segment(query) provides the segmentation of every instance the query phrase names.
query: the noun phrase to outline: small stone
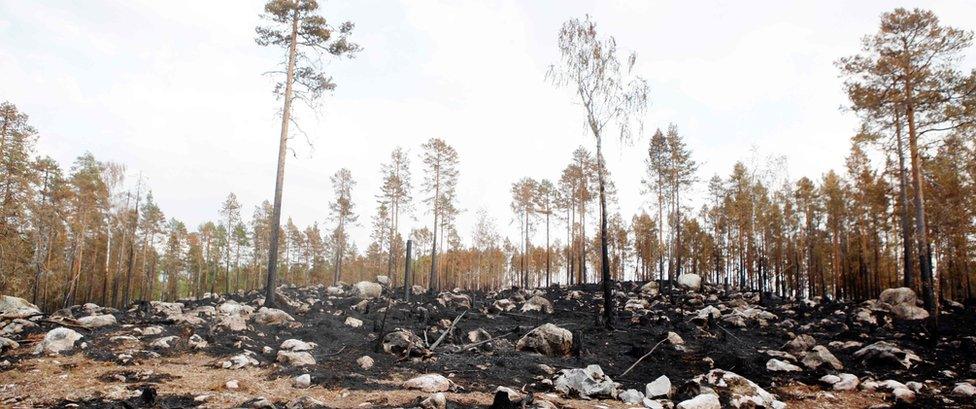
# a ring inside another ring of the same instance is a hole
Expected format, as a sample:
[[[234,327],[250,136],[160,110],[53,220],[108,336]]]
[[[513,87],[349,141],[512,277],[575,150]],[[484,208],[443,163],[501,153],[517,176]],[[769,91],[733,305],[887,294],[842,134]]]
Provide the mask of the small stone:
[[[854,390],[859,386],[860,382],[857,376],[852,374],[847,373],[839,374],[839,378],[838,382],[833,383],[833,389],[839,391],[849,391]]]
[[[677,404],[676,409],[721,409],[721,405],[717,395],[709,394],[701,394],[691,399],[683,401]]]
[[[303,374],[294,378],[294,384],[296,388],[308,388],[311,384],[311,378],[309,374]]]
[[[767,361],[766,366],[767,370],[775,372],[797,372],[802,371],[802,368],[788,362],[773,358]]]
[[[356,363],[364,370],[369,370],[374,364],[374,360],[370,356],[366,356],[364,355],[356,360]]]
[[[347,317],[345,320],[344,324],[350,327],[354,328],[358,328],[362,326],[363,325],[363,321],[353,317]]]
[[[976,396],[976,386],[969,383],[962,382],[956,384],[952,391],[953,395],[965,397],[971,397]]]
[[[231,379],[233,380],[228,380],[225,384],[225,388],[227,389],[234,390],[239,389],[239,381],[235,379]]]

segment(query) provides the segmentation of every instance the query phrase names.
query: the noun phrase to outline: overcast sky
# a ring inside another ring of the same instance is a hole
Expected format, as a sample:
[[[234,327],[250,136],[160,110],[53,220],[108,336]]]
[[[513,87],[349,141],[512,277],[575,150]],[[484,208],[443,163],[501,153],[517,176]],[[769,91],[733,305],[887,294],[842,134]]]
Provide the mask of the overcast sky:
[[[975,1],[751,1],[453,1],[447,2],[358,0],[345,2],[320,0],[327,19],[355,22],[354,40],[365,48],[356,59],[333,62],[327,67],[339,86],[317,115],[305,112],[300,123],[310,138],[293,138],[294,156],[288,157],[283,212],[301,225],[326,221],[332,193],[328,177],[341,167],[349,168],[358,182],[354,194],[361,225],[354,237],[364,249],[379,187],[379,166],[397,144],[411,150],[415,182],[420,183],[419,145],[431,137],[441,137],[457,148],[460,158],[460,231],[467,241],[477,210],[484,207],[496,218],[503,233],[517,236],[509,207],[511,183],[524,176],[557,179],[577,145],[593,149],[594,141],[582,125],[582,115],[570,94],[545,82],[546,68],[557,60],[556,35],[563,21],[590,13],[602,33],[615,36],[621,48],[638,52],[638,71],[650,82],[651,104],[645,121],[649,132],[674,121],[688,140],[704,181],[714,174],[727,175],[736,161],[771,155],[787,156],[789,177],[818,177],[829,168],[841,168],[858,121],[840,109],[846,102],[834,60],[858,51],[860,37],[876,31],[880,14],[899,6],[931,8],[949,25],[972,30],[976,19]],[[36,1],[0,0],[0,99],[16,103],[40,132],[39,153],[53,155],[67,169],[73,159],[88,150],[101,160],[125,163],[131,174],[142,173],[167,216],[179,218],[192,227],[217,216],[219,205],[230,191],[240,196],[248,220],[256,204],[272,197],[280,120],[270,78],[263,75],[281,61],[281,51],[261,48],[253,40],[263,1]],[[629,147],[610,141],[605,155],[620,193],[620,208],[627,219],[648,202],[639,192],[649,134]],[[412,227],[429,224],[428,214],[420,207]]]

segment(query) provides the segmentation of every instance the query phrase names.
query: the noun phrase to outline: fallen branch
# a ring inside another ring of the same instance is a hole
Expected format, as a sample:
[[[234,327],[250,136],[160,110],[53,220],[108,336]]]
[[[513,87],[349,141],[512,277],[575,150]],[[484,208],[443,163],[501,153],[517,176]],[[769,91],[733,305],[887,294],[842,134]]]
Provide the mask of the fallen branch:
[[[471,343],[461,347],[453,353],[458,353],[475,348],[492,341],[501,338],[508,336],[515,333],[517,331],[511,331],[499,336],[494,336],[482,341]]]
[[[656,350],[657,347],[668,339],[665,337],[655,345],[652,349],[642,356],[633,364],[618,377],[620,378],[624,377],[628,373],[638,364]]]
[[[447,335],[451,333],[459,320],[466,314],[468,310],[465,310],[455,318],[451,324],[441,335],[430,347],[430,351],[432,351],[445,339]]]
[[[61,320],[46,319],[42,319],[39,321],[53,324],[71,328],[81,329],[92,333],[92,329],[79,324]]]

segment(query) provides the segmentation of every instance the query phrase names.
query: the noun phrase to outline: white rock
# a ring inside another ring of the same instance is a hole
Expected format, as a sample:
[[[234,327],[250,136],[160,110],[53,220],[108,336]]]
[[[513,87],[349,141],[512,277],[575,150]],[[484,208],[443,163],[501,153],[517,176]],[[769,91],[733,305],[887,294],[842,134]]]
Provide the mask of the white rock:
[[[766,366],[767,370],[777,372],[797,372],[802,371],[802,368],[788,362],[773,358],[767,361]]]
[[[317,363],[310,353],[306,352],[284,351],[278,351],[277,356],[277,362],[290,366],[297,366],[314,365]]]
[[[504,392],[508,396],[510,401],[519,401],[521,398],[521,394],[513,389],[508,387],[502,386],[498,386],[495,390],[496,395],[499,392]]]
[[[450,380],[439,374],[425,374],[413,378],[404,382],[403,387],[410,389],[417,389],[428,393],[443,392],[450,390],[452,384]]]
[[[199,335],[194,333],[188,340],[188,346],[194,349],[203,349],[208,346],[208,342]]]
[[[891,288],[883,290],[879,297],[878,301],[892,305],[906,304],[917,305],[917,297],[915,293],[912,289],[905,287],[898,288]]]
[[[910,369],[916,362],[921,362],[921,358],[913,352],[907,349],[903,349],[887,341],[879,341],[855,351],[853,356],[864,361],[879,361],[902,365],[906,369]]]
[[[446,397],[443,392],[437,392],[420,402],[420,407],[423,409],[446,409],[447,404]]]
[[[523,351],[536,352],[548,356],[566,356],[570,354],[573,342],[573,336],[570,331],[559,327],[550,323],[547,323],[530,331],[516,342],[516,350]]]
[[[554,381],[554,389],[568,395],[574,393],[585,399],[586,398],[596,396],[602,396],[606,397],[613,396],[616,392],[616,384],[607,376],[603,372],[599,365],[590,365],[584,368],[563,369],[561,375]]]
[[[365,370],[369,370],[374,364],[374,359],[369,356],[363,356],[359,358],[358,358],[356,362],[361,368]]]
[[[284,325],[295,321],[293,317],[284,311],[273,308],[262,307],[252,316],[253,322],[264,325]]]
[[[965,397],[971,397],[976,396],[976,386],[969,383],[961,382],[956,384],[952,391],[953,395]]]
[[[692,398],[678,403],[676,407],[678,409],[721,409],[721,405],[717,396],[712,394],[702,394]]]
[[[230,358],[229,360],[223,361],[221,362],[220,367],[227,369],[239,369],[249,365],[256,366],[260,363],[256,359],[246,354],[240,354]]]
[[[701,277],[696,274],[682,274],[678,277],[677,282],[679,287],[686,290],[699,291],[701,287]]]
[[[673,345],[683,345],[685,342],[682,337],[678,334],[674,332],[669,331],[667,335],[668,342],[672,344]]]
[[[848,391],[855,390],[859,386],[860,382],[857,376],[849,373],[844,373],[839,375],[839,380],[833,384],[832,389],[839,391]]]
[[[228,380],[225,384],[225,388],[230,390],[234,390],[239,389],[239,381],[235,379],[231,379],[233,380]]]
[[[662,375],[653,381],[645,385],[645,395],[649,398],[655,398],[663,396],[670,397],[672,385],[669,378],[664,375]]]
[[[551,302],[541,296],[535,295],[530,298],[529,300],[524,303],[521,309],[522,312],[540,311],[545,313],[550,314],[554,312],[554,308]]]
[[[77,332],[68,328],[59,327],[49,331],[41,342],[35,347],[34,354],[55,354],[73,349],[76,341],[80,340],[83,336]]]
[[[892,390],[892,395],[895,397],[896,401],[907,403],[913,403],[916,397],[915,393],[906,387],[900,387]]]
[[[117,321],[115,316],[108,314],[98,315],[82,317],[77,319],[77,322],[82,326],[88,328],[98,328],[107,326],[116,325]]]
[[[303,374],[294,378],[294,386],[297,388],[308,388],[311,384],[311,378],[309,374]]]
[[[347,317],[344,322],[345,325],[354,328],[358,328],[362,326],[363,325],[363,321],[353,317]]]
[[[694,379],[702,386],[711,388],[721,394],[726,393],[730,395],[729,403],[734,407],[759,407],[774,408],[785,407],[784,403],[777,400],[775,396],[757,385],[753,382],[735,373],[718,369],[714,369]]]
[[[150,343],[149,346],[153,348],[160,349],[168,349],[174,347],[176,342],[180,337],[173,335],[175,336],[168,336],[159,338]]]
[[[301,340],[295,339],[287,339],[280,345],[279,349],[298,352],[305,351],[310,351],[317,346],[315,343],[307,342]]]
[[[641,403],[644,397],[643,393],[640,392],[634,389],[628,389],[618,394],[618,399],[625,403],[630,404],[636,404]]]
[[[6,318],[25,318],[36,315],[40,315],[41,313],[37,307],[26,300],[18,297],[3,295],[0,298],[0,315]]]
[[[380,297],[383,289],[381,285],[377,283],[366,281],[361,281],[353,285],[352,291],[353,295],[363,299],[374,298]]]
[[[838,370],[843,368],[842,364],[825,346],[817,345],[807,352],[802,361],[805,366],[811,369],[816,369],[825,364],[830,365],[833,369]]]
[[[218,319],[217,326],[224,329],[235,332],[239,331],[243,331],[247,329],[246,321],[243,315],[234,314],[232,315],[226,315],[222,316]]]
[[[645,398],[641,401],[645,408],[650,409],[664,409],[664,407],[658,400],[654,400],[647,398]]]

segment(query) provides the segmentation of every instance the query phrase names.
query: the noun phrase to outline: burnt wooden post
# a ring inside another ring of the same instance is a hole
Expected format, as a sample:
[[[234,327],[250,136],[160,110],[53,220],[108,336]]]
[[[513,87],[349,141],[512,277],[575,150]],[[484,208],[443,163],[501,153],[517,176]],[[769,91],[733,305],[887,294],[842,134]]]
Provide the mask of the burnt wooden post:
[[[404,297],[405,301],[409,302],[410,295],[411,291],[411,263],[411,256],[412,240],[408,239],[406,243],[405,269],[404,278]]]

